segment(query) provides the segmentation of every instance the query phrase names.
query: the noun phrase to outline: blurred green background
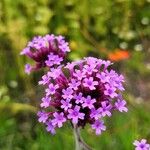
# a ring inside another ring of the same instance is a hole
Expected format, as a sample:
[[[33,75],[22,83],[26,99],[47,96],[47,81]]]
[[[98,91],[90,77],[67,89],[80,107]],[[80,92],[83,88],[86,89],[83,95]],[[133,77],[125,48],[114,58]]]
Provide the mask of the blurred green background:
[[[97,137],[88,126],[82,131],[82,135],[87,143],[95,150],[130,150],[134,149],[132,142],[136,139],[146,138],[150,142],[150,45],[149,41],[150,29],[150,0],[61,0],[1,0],[0,3],[0,150],[74,150],[74,141],[71,128],[69,124],[65,125],[62,129],[58,129],[56,135],[52,136],[45,131],[45,127],[38,123],[36,113],[39,108],[40,99],[42,96],[43,89],[37,83],[41,76],[42,72],[37,73],[33,73],[29,76],[24,73],[24,64],[31,60],[19,55],[20,51],[26,46],[28,40],[32,39],[34,35],[44,35],[49,33],[60,34],[66,37],[72,51],[68,56],[68,60],[74,60],[82,58],[86,56],[95,56],[104,59],[109,59],[115,62],[114,67],[126,77],[126,91],[124,96],[128,103],[128,113],[115,113],[111,119],[107,119],[107,131]]]

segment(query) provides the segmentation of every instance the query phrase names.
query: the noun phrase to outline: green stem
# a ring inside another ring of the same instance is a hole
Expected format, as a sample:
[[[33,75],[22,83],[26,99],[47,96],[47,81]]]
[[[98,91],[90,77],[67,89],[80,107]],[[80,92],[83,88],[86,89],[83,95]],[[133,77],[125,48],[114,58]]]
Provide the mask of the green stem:
[[[74,134],[75,142],[75,150],[92,150],[83,140],[81,137],[80,133],[80,129],[77,125],[73,125]]]

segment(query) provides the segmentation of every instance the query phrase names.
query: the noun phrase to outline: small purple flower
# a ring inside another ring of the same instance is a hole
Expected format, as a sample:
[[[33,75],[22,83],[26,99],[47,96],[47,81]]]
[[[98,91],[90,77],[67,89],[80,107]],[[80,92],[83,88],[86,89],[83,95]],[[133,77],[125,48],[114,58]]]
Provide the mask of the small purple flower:
[[[120,112],[124,112],[122,111],[127,112],[128,111],[127,107],[124,105],[126,105],[126,101],[124,100],[120,100],[119,98],[115,103],[115,105],[116,109],[120,111]]]
[[[99,70],[95,69],[96,65],[95,64],[91,64],[89,65],[85,65],[83,71],[84,72],[90,75],[94,72],[97,72]]]
[[[55,126],[53,126],[51,120],[50,120],[45,124],[47,125],[46,130],[52,134],[54,135],[56,133],[55,128]]]
[[[59,48],[64,52],[69,52],[70,50],[68,46],[68,43],[63,43],[63,45],[60,45]]]
[[[122,84],[122,83],[119,82],[119,83],[116,82],[117,85],[116,86],[120,91],[124,91],[125,90]]]
[[[72,99],[73,97],[72,93],[73,95],[73,90],[70,88],[66,88],[68,89],[64,89],[62,90],[63,94],[62,97],[65,99]]]
[[[73,76],[77,78],[79,81],[83,79],[85,77],[86,77],[84,72],[83,72],[79,70],[75,70],[75,73],[74,71]]]
[[[105,87],[104,94],[110,96],[112,98],[113,98],[117,97],[117,93],[115,92],[116,90],[117,89],[113,87],[108,84],[106,84]]]
[[[24,48],[20,53],[20,55],[25,55],[29,53],[30,52],[30,48],[28,47]]]
[[[60,49],[64,52],[70,52],[70,50],[67,42],[64,41],[64,37],[60,35],[55,38],[57,39],[59,43],[61,43],[59,46]]]
[[[109,66],[113,64],[114,63],[112,63],[109,61],[104,61],[103,59],[102,64],[104,65],[104,69],[105,71],[108,67]]]
[[[42,100],[42,104],[41,102],[40,106],[46,108],[50,106],[51,97],[43,97]]]
[[[101,74],[97,73],[96,77],[100,79],[102,83],[105,83],[109,82],[110,77],[104,72],[101,72]]]
[[[62,72],[61,70],[61,66],[56,68],[51,68],[49,72],[47,73],[48,77],[55,79],[54,80],[59,77]]]
[[[150,150],[150,144],[147,144],[147,140],[145,139],[143,139],[140,141],[135,140],[133,144],[134,145],[136,146],[135,150]]]
[[[92,99],[91,96],[87,96],[87,98],[84,98],[84,101],[82,105],[83,108],[88,107],[90,109],[94,108],[94,105],[93,105],[96,101],[96,99]]]
[[[64,117],[64,113],[63,112],[59,113],[56,112],[53,114],[54,118],[52,121],[52,125],[55,126],[57,125],[59,128],[62,127],[63,123],[66,122],[66,118]]]
[[[77,64],[74,62],[70,62],[72,63],[68,62],[64,68],[68,69],[72,71],[74,68],[74,66]]]
[[[48,60],[45,61],[46,65],[50,67],[54,66],[55,65],[60,65],[60,64],[63,60],[63,58],[58,56],[59,55],[55,55],[51,53],[51,54],[48,55]]]
[[[94,123],[93,125],[92,123],[92,129],[95,129],[96,131],[96,135],[102,134],[101,133],[101,132],[106,130],[106,126],[105,126],[103,121],[96,120]]]
[[[102,61],[102,60],[92,57],[86,57],[83,59],[85,59],[87,64],[90,65],[94,66],[95,68],[98,63],[97,61]]]
[[[71,108],[72,104],[71,104],[69,99],[65,100],[61,100],[61,105],[62,103],[61,108],[62,108],[66,111],[69,109],[67,108]]]
[[[110,75],[110,77],[109,81],[111,84],[112,85],[116,88],[120,90],[120,91],[124,91],[125,90],[122,84],[124,81],[124,77],[122,75],[118,75],[116,72],[111,70],[109,73],[108,71],[108,75]]]
[[[84,97],[81,97],[84,95],[80,92],[81,93],[77,94],[74,95],[76,105],[77,104],[85,102],[84,101]]]
[[[25,72],[26,74],[30,74],[32,70],[32,68],[30,64],[26,64],[25,67]]]
[[[46,40],[41,37],[43,36],[36,36],[38,37],[34,37],[33,40],[28,43],[28,47],[35,48],[35,49],[39,49],[46,46]]]
[[[107,105],[107,102],[105,101],[101,103],[101,107],[99,109],[100,112],[103,117],[107,116],[106,115],[110,117],[111,116],[111,112],[110,112],[112,107],[109,103],[109,105]]]
[[[82,83],[79,81],[74,80],[76,79],[71,79],[71,83],[68,84],[70,88],[75,89],[73,90],[77,90],[79,85]]]
[[[48,114],[45,112],[38,112],[37,114],[39,118],[38,121],[41,122],[45,123],[46,122],[48,118]]]
[[[72,119],[72,121],[75,125],[76,124],[78,123],[78,119],[79,119],[83,120],[85,115],[84,113],[78,112],[80,111],[80,107],[76,105],[74,109],[70,109],[68,110],[69,114],[68,115],[68,119]]]
[[[40,85],[45,85],[49,83],[50,79],[47,75],[43,75],[42,78],[42,80],[38,82]]]
[[[55,94],[56,90],[56,88],[57,90],[59,86],[57,85],[55,85],[51,83],[50,85],[49,83],[49,87],[45,90],[46,92],[46,96],[52,95]]]
[[[95,118],[93,119],[97,120],[102,117],[100,113],[100,110],[98,109],[93,108],[91,109],[90,118]]]
[[[83,86],[86,87],[87,87],[91,90],[95,90],[96,89],[95,85],[98,85],[98,82],[97,81],[93,81],[93,77],[89,77],[91,78],[85,78],[84,81]]]

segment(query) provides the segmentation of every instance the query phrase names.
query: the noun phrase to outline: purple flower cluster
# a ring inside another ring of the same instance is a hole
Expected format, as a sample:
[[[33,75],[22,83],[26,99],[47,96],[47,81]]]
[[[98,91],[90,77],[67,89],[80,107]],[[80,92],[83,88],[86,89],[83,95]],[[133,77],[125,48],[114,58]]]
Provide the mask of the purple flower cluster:
[[[63,36],[56,36],[52,34],[50,35],[40,36],[34,37],[32,41],[28,42],[27,47],[22,50],[21,55],[25,55],[32,59],[36,62],[34,66],[27,64],[25,66],[25,71],[28,75],[32,71],[38,70],[43,67],[49,68],[48,72],[43,76],[39,84],[45,86],[45,96],[42,98],[40,106],[41,106],[41,110],[37,114],[39,118],[38,121],[46,125],[46,130],[52,134],[56,134],[56,128],[61,128],[65,122],[69,121],[73,126],[79,127],[83,127],[87,124],[90,124],[92,129],[95,130],[96,135],[100,134],[107,129],[104,123],[104,118],[112,116],[113,111],[127,112],[126,102],[122,96],[124,78],[123,76],[117,73],[109,67],[113,64],[111,62],[99,59],[92,57],[88,57],[81,60],[72,62],[65,65],[61,64],[65,57],[66,53],[70,51],[68,44],[65,40]],[[140,141],[135,140],[133,144],[135,145],[135,150],[150,150],[150,146],[144,138]]]
[[[121,92],[124,91],[123,83],[124,81],[124,77],[118,74],[112,69],[110,69],[111,62],[91,57],[87,57],[82,60],[77,61],[53,68],[51,67],[49,71],[44,75],[39,83],[45,86],[45,95],[42,99],[41,108],[43,110],[38,113],[39,118],[39,122],[43,123],[48,127],[45,129],[55,135],[55,129],[62,127],[65,122],[69,121],[73,124],[83,127],[88,123],[92,126],[90,127],[95,130],[96,135],[101,134],[101,132],[106,130],[106,126],[104,124],[104,119],[106,116],[111,117],[114,110],[117,110],[121,112],[127,112],[128,110],[126,107],[126,101],[122,97]]]
[[[32,41],[28,42],[27,47],[23,49],[23,51],[19,54],[24,55],[25,55],[32,59],[36,62],[35,66],[31,66],[30,64],[26,64],[25,67],[25,72],[28,74],[30,74],[31,71],[41,69],[39,68],[47,66],[49,67],[53,67],[59,65],[63,60],[67,52],[71,51],[70,50],[67,42],[65,41],[63,36],[54,36],[52,33],[51,35],[41,36],[34,37]]]
[[[133,144],[135,146],[135,150],[150,150],[150,144],[147,144],[147,140],[145,139],[143,139],[140,141],[135,140]]]

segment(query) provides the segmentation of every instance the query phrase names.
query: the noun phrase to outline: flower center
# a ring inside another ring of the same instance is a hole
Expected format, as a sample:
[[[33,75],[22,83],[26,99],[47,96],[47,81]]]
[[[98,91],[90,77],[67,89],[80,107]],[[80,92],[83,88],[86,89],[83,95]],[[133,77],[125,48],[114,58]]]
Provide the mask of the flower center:
[[[78,112],[76,111],[74,111],[73,114],[74,116],[78,116]]]
[[[54,92],[52,91],[56,90],[52,87],[50,89],[50,91]]]
[[[140,148],[144,148],[144,144],[142,144],[141,143]]]
[[[93,84],[91,83],[93,82],[89,81],[86,83],[90,86]]]

